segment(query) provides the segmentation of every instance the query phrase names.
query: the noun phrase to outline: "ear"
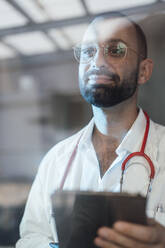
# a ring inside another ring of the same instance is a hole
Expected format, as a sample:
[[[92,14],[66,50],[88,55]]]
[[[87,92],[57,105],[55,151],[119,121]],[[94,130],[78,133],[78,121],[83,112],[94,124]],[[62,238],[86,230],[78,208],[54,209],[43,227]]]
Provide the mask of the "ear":
[[[150,78],[152,74],[153,68],[153,63],[152,59],[147,58],[147,59],[144,60],[140,62],[139,70],[138,79],[138,84],[145,84]]]

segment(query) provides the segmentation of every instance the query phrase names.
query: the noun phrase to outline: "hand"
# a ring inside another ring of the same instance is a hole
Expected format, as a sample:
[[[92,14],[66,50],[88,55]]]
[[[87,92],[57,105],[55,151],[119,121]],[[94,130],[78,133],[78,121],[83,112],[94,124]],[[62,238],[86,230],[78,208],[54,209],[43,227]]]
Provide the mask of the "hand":
[[[98,237],[95,238],[94,242],[98,247],[105,248],[159,248],[165,248],[165,227],[161,225],[154,221],[147,226],[118,221],[113,226],[113,228],[103,227],[101,227],[98,231]]]

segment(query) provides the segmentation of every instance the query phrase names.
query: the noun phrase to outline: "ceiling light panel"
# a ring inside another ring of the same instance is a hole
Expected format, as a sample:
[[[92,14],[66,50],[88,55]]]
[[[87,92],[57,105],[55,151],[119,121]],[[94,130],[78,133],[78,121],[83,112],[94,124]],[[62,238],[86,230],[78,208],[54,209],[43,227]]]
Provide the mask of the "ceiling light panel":
[[[65,49],[70,49],[76,44],[81,42],[82,40],[83,35],[85,31],[86,30],[88,25],[86,24],[82,24],[84,25],[77,25],[64,28],[51,30],[49,33],[50,33],[57,42],[60,48]]]
[[[44,11],[43,9],[42,11],[42,6],[40,4],[39,5],[37,0],[15,0],[20,7],[24,10],[25,10],[28,15],[35,21],[38,22],[42,22],[48,20],[48,18],[45,12]]]
[[[14,57],[15,55],[14,51],[6,46],[2,43],[0,43],[0,60]]]
[[[27,20],[24,16],[23,16],[16,10],[10,4],[4,0],[1,0],[0,3],[0,27],[1,29],[11,27],[22,25],[26,24]]]
[[[81,1],[77,0],[38,0],[42,6],[45,10],[50,19],[56,19],[54,20],[70,18],[79,16],[83,16],[85,13],[85,11],[81,3]]]
[[[82,40],[84,33],[86,30],[89,24],[84,24],[82,25],[76,25],[67,27],[63,29],[67,37],[70,37],[68,38],[72,41],[72,45],[74,45],[78,43],[81,43],[82,41]]]
[[[64,29],[53,29],[55,30],[50,30],[49,33],[51,36],[52,37],[54,38],[60,48],[66,50],[70,49],[71,45],[70,41],[68,40],[63,30]]]
[[[33,32],[31,33],[22,34],[18,35],[14,35],[4,39],[4,41],[6,40],[8,44],[10,44],[17,49],[17,50],[26,55],[38,54],[47,52],[51,52],[56,50],[52,42],[48,40],[48,39],[45,35],[40,32]]]
[[[90,12],[93,13],[97,13],[106,11],[112,11],[122,9],[134,7],[143,5],[150,4],[155,2],[155,0],[132,0],[134,1],[126,0],[114,0],[116,1],[104,0],[99,1],[91,0],[86,0],[86,4],[88,7]]]

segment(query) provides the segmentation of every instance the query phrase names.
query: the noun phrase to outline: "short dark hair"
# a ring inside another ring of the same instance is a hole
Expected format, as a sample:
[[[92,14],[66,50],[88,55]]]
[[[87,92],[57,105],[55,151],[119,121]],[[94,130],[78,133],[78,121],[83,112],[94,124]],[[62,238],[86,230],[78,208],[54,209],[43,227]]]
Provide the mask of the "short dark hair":
[[[145,59],[147,58],[148,54],[147,44],[146,37],[141,27],[136,23],[128,18],[127,18],[131,23],[134,27],[136,32],[137,40],[138,48],[139,52],[143,57]]]
[[[148,53],[147,42],[146,37],[143,30],[142,29],[139,24],[138,24],[134,21],[128,16],[120,12],[107,12],[109,13],[104,13],[95,17],[92,23],[98,20],[98,19],[102,19],[119,18],[126,18],[133,26],[135,28],[137,41],[138,49],[138,53],[143,56],[141,56],[142,59],[146,59],[148,55]]]

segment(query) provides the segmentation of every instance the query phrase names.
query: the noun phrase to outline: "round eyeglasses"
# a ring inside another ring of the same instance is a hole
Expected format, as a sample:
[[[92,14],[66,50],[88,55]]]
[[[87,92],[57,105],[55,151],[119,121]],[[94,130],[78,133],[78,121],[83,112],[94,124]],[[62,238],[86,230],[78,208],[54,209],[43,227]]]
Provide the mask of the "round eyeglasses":
[[[143,55],[139,54],[133,49],[127,46],[124,42],[120,41],[112,41],[105,45],[100,46],[96,43],[80,44],[79,44],[74,47],[73,46],[74,52],[74,56],[76,60],[80,63],[86,64],[93,60],[98,52],[98,51],[101,47],[103,50],[103,54],[107,62],[111,62],[112,63],[117,64],[122,61],[126,57],[128,49],[130,49],[134,52],[140,56],[144,57]]]

